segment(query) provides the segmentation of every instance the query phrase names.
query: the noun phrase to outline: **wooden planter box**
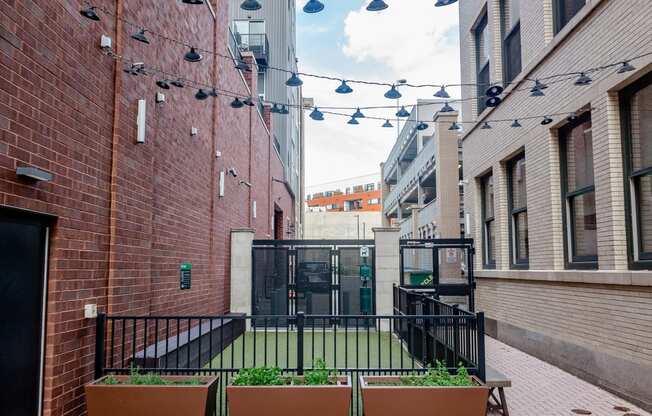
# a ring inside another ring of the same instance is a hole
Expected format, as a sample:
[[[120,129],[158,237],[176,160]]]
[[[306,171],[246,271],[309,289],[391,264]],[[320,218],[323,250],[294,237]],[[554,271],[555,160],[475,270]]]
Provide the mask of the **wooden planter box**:
[[[385,384],[400,383],[401,376],[360,376],[360,386],[363,402],[365,416],[386,416],[426,414],[436,416],[485,416],[488,398],[489,390],[479,379],[472,377],[478,386],[462,387],[433,387],[389,386]]]
[[[316,386],[293,385],[277,386],[227,386],[227,399],[230,416],[328,416],[349,416],[351,402],[352,386],[350,377],[346,376],[337,377],[339,385]]]
[[[197,385],[136,385],[122,384],[112,385],[102,384],[106,376],[85,386],[88,416],[141,416],[145,415],[168,416],[213,416],[216,409],[217,377],[198,377],[205,384]],[[163,380],[174,381],[182,381],[192,378],[187,376],[162,376]],[[112,376],[119,381],[127,381],[129,376]]]

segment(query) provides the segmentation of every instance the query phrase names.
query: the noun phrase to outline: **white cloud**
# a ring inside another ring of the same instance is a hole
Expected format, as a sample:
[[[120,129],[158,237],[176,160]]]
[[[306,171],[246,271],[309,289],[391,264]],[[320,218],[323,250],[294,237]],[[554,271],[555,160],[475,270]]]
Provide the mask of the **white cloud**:
[[[391,2],[388,9],[379,13],[370,13],[363,8],[349,13],[345,21],[345,42],[340,47],[344,54],[356,62],[364,63],[365,71],[357,71],[350,61],[341,64],[347,69],[347,73],[328,73],[336,77],[392,82],[403,77],[413,84],[459,83],[459,47],[457,39],[458,9],[456,5],[435,9],[432,0],[403,0],[400,7],[396,1]],[[382,120],[360,120],[361,125],[349,126],[347,118],[325,114],[326,121],[316,122],[307,117],[306,140],[306,181],[308,185],[322,183],[337,179],[357,176],[379,171],[379,164],[386,159],[396,139],[396,129],[381,129]],[[394,105],[395,101],[388,100],[383,97],[386,87],[352,84],[355,93],[347,95],[335,94],[336,82],[304,77],[304,95],[315,98],[316,106],[363,106]],[[403,88],[401,104],[414,104],[418,98],[432,98],[434,88],[412,89]],[[365,115],[392,118],[396,110],[364,110]],[[323,74],[324,70],[302,62],[301,72]],[[452,88],[448,91],[454,96],[459,95],[459,89]]]

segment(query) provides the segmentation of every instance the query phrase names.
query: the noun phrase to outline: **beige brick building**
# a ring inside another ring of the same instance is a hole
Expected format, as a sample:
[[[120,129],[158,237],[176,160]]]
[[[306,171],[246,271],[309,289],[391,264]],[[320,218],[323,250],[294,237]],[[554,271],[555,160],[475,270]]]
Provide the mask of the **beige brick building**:
[[[466,0],[459,1],[462,83],[496,83],[506,86],[500,106],[485,108],[485,87],[463,87],[462,119],[465,123],[462,137],[465,186],[464,200],[470,233],[477,242],[478,309],[486,312],[492,335],[646,407],[652,409],[652,239],[649,231],[652,227],[652,55],[631,59],[652,51],[652,0]],[[580,74],[551,78],[555,74],[579,72],[613,63],[618,65],[586,73],[593,81],[588,85],[574,85]],[[549,88],[530,94],[537,78]],[[618,63],[629,60],[634,69]],[[519,120],[521,127],[512,127],[513,120]]]

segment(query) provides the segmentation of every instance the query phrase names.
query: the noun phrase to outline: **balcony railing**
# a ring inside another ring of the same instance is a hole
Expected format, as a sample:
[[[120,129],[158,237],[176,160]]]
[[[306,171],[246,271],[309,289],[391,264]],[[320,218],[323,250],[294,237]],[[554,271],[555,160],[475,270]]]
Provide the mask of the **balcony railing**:
[[[234,36],[240,51],[253,53],[259,65],[267,65],[269,50],[269,44],[267,35],[263,33],[261,34],[244,34],[236,32],[235,31]]]
[[[385,207],[385,213],[394,209],[400,198],[417,184],[421,175],[432,168],[435,163],[435,156],[437,151],[436,140],[430,139],[424,146],[409,166],[406,171],[402,173],[400,178],[397,183],[389,193],[386,198]]]

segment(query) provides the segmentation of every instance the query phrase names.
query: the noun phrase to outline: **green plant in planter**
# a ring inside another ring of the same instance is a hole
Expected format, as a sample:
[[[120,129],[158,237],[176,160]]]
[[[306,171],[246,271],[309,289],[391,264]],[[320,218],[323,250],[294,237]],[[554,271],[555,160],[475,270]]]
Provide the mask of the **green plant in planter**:
[[[452,376],[442,362],[436,361],[434,368],[429,368],[425,375],[417,376],[410,376],[401,378],[401,385],[410,386],[422,386],[426,387],[441,386],[474,386],[475,384],[469,376],[468,370],[460,363],[456,374]]]
[[[286,385],[291,383],[297,385],[310,385],[314,386],[323,385],[335,384],[336,372],[327,368],[325,362],[321,359],[315,361],[313,370],[306,371],[302,379],[296,377],[292,378],[284,376],[281,369],[277,368],[268,368],[264,367],[241,369],[232,381],[232,385],[237,386],[273,386]]]
[[[240,369],[237,375],[232,380],[232,385],[237,386],[274,386],[287,384],[286,379],[282,375],[282,371],[278,368],[268,368],[263,367],[257,368]]]
[[[142,374],[140,373],[138,368],[132,366],[128,380],[124,381],[120,381],[112,375],[107,376],[103,381],[102,384],[107,385],[120,385],[118,384],[127,385],[199,385],[203,384],[199,378],[197,377],[188,380],[172,381],[163,379],[160,375],[152,373]]]

